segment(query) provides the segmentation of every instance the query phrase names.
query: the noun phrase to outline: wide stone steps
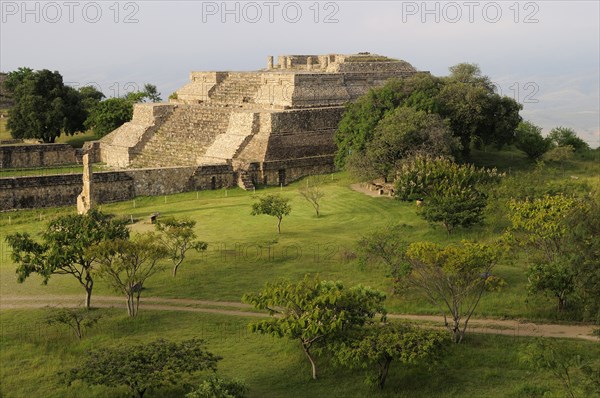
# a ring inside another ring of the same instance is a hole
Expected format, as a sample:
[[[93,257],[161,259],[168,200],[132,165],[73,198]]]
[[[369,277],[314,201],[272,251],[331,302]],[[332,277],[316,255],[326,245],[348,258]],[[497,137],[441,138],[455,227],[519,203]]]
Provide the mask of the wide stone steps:
[[[216,102],[237,104],[242,103],[251,103],[255,102],[260,86],[260,79],[253,77],[242,75],[231,75],[217,86],[211,96],[211,100]]]
[[[172,165],[184,166],[197,164],[199,158],[213,142],[215,138],[226,131],[231,111],[225,108],[185,107],[176,108],[170,117],[148,141],[140,153],[132,162],[133,167],[160,167]]]

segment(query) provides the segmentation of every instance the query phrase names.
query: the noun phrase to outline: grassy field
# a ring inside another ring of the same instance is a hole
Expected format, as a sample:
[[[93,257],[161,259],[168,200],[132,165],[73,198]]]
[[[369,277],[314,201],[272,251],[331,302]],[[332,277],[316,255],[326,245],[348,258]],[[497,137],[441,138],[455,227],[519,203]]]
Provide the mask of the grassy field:
[[[541,397],[549,389],[561,395],[558,381],[547,371],[532,371],[519,361],[519,351],[532,339],[502,336],[469,335],[466,344],[450,347],[450,355],[433,369],[393,366],[385,392],[381,393],[363,384],[364,372],[341,370],[321,358],[321,379],[310,381],[309,367],[297,343],[248,333],[246,326],[248,319],[223,315],[142,310],[138,319],[127,319],[124,309],[97,310],[105,313],[99,324],[82,342],[60,328],[47,326],[42,321],[46,310],[1,310],[0,315],[0,372],[2,397],[122,397],[126,392],[76,384],[68,389],[57,374],[73,365],[85,349],[129,341],[146,341],[160,336],[177,340],[194,337],[205,338],[211,351],[224,357],[218,368],[223,375],[245,379],[252,397]],[[474,239],[491,242],[499,236],[491,224],[458,231],[449,237],[442,227],[433,228],[415,215],[415,205],[380,197],[373,198],[349,189],[351,181],[343,172],[328,177],[322,207],[322,216],[317,219],[311,206],[297,192],[303,180],[286,187],[245,192],[239,189],[195,192],[159,197],[142,197],[132,201],[101,205],[102,210],[134,221],[131,228],[138,232],[153,230],[148,218],[154,211],[166,216],[188,217],[197,221],[196,232],[210,246],[204,254],[192,253],[180,268],[177,278],[171,278],[168,268],[145,283],[143,296],[238,301],[244,293],[258,290],[267,282],[283,278],[300,279],[307,273],[319,273],[322,279],[336,279],[351,284],[363,283],[387,292],[387,310],[401,313],[434,314],[437,310],[415,294],[394,295],[386,269],[375,265],[363,268],[351,257],[361,236],[394,223],[404,223],[411,226],[410,240],[427,240],[446,244],[464,239]],[[52,294],[79,294],[83,298],[83,290],[68,276],[53,276],[45,287],[36,275],[19,285],[4,239],[6,235],[15,232],[41,233],[46,222],[60,214],[75,213],[74,207],[42,209],[0,213],[0,297]],[[474,316],[557,321],[553,300],[526,296],[526,255],[498,263],[496,273],[508,282],[502,293],[485,295]],[[277,192],[291,199],[292,213],[283,220],[281,236],[277,234],[276,221],[273,217],[249,215],[255,195]],[[576,160],[565,167],[548,169],[549,177],[558,180],[585,182],[597,188],[600,165],[595,161]],[[512,174],[535,167],[516,152],[503,152],[494,164],[489,152],[475,152],[474,162],[484,165],[495,165]],[[597,343],[564,340],[559,342],[577,354],[600,362],[600,348]],[[180,397],[184,390],[177,388],[147,393],[149,397]],[[107,285],[98,280],[93,295],[114,295]],[[197,378],[184,381],[197,384]]]
[[[4,310],[0,319],[2,338],[0,345],[2,389],[3,397],[115,397],[126,396],[125,390],[90,387],[77,382],[67,389],[58,372],[67,370],[85,350],[93,347],[108,346],[121,342],[142,342],[160,337],[179,340],[195,337],[205,339],[210,350],[224,358],[219,364],[219,373],[225,376],[243,379],[250,388],[249,397],[271,398],[290,397],[441,397],[524,397],[541,396],[546,391],[561,391],[558,381],[547,371],[529,369],[519,359],[519,353],[531,339],[497,336],[470,335],[465,344],[451,346],[445,359],[431,368],[393,364],[385,390],[381,393],[363,383],[364,372],[336,368],[324,358],[319,358],[320,378],[316,381],[311,380],[309,366],[297,342],[249,333],[246,327],[248,319],[216,315],[164,312],[142,311],[136,320],[129,319],[119,310],[104,310],[104,316],[96,328],[90,330],[87,336],[81,342],[63,329],[43,324],[44,310]],[[600,353],[598,344],[568,340],[559,341],[585,360],[598,360]],[[147,397],[181,397],[184,390],[180,387],[148,392]],[[205,375],[201,374],[194,377],[185,377],[182,382],[194,385]]]

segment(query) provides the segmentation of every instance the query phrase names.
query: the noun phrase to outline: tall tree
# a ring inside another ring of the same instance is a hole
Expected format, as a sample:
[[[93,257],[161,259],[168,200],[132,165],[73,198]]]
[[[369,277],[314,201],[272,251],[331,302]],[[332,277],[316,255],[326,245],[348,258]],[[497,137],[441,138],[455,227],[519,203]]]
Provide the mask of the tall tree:
[[[18,282],[23,282],[33,273],[39,274],[43,279],[43,283],[47,284],[52,275],[72,275],[86,291],[85,307],[90,308],[91,298],[94,282],[92,266],[96,256],[89,249],[98,243],[115,239],[125,239],[130,235],[125,222],[114,220],[113,217],[96,210],[92,210],[86,215],[70,215],[58,217],[50,222],[42,236],[42,242],[38,243],[27,233],[17,233],[6,236],[6,240],[12,250],[12,259],[17,265]]]
[[[105,347],[93,349],[85,353],[80,364],[67,372],[66,379],[69,385],[77,379],[91,385],[98,385],[112,387],[127,386],[134,396],[140,398],[150,389],[177,384],[179,376],[185,373],[190,374],[205,370],[216,370],[218,361],[222,358],[213,354],[207,350],[204,341],[196,339],[186,340],[179,343],[160,339],[151,342],[131,345],[122,344],[115,347]]]
[[[146,280],[158,272],[164,269],[158,262],[162,259],[168,258],[170,254],[168,250],[158,242],[154,234],[148,233],[129,239],[118,239],[102,242],[92,249],[98,268],[94,271],[117,291],[125,295],[127,304],[127,312],[130,317],[135,317],[138,312],[141,293]]]
[[[463,340],[469,321],[482,296],[485,291],[497,289],[503,284],[502,280],[494,276],[492,272],[499,256],[499,250],[484,244],[463,241],[460,245],[450,245],[445,247],[429,242],[420,242],[412,243],[408,248],[405,255],[408,265],[407,272],[402,276],[403,282],[417,290],[439,309],[444,318],[446,326],[452,336],[454,342],[459,343]],[[448,320],[448,315],[452,319],[450,324]]]
[[[386,314],[383,305],[386,296],[382,293],[360,285],[346,289],[342,283],[324,281],[306,276],[303,280],[296,283],[286,281],[273,284],[267,284],[263,290],[258,293],[244,295],[243,301],[252,304],[255,308],[267,310],[272,317],[267,320],[258,321],[249,324],[253,331],[268,334],[279,337],[285,337],[299,341],[304,352],[311,364],[313,380],[317,378],[317,367],[314,356],[313,351],[324,348],[326,343],[357,327],[363,326],[368,322],[378,313]]]
[[[71,135],[83,129],[83,122],[86,116],[85,111],[81,103],[81,97],[78,91],[70,87],[64,85],[62,77],[58,71],[52,72],[48,70],[32,71],[26,68],[22,68],[9,74],[6,85],[12,93],[14,104],[9,111],[9,118],[7,126],[14,138],[36,138],[48,143],[52,142],[63,133]]]
[[[435,156],[457,154],[460,144],[455,140],[446,124],[437,114],[430,114],[407,107],[399,107],[389,112],[376,126],[373,139],[366,143],[364,152],[356,152],[356,156],[348,157],[348,166],[350,170],[356,170],[354,174],[358,175],[380,177],[386,181],[394,176],[399,161],[412,153],[423,152]],[[357,167],[352,161],[358,157],[363,158]]]

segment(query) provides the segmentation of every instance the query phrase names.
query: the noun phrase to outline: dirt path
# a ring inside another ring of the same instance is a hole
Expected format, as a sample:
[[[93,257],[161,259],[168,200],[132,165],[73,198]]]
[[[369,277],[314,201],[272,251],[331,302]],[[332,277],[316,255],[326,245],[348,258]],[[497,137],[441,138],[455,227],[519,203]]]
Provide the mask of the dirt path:
[[[376,191],[368,189],[365,184],[360,183],[350,184],[350,188],[355,191],[365,194],[372,197],[384,198],[393,199],[393,197],[388,195],[381,195]]]
[[[481,319],[470,319],[468,331],[483,333],[513,336],[528,336],[583,339],[593,341],[600,341],[599,337],[592,335],[594,325],[578,325],[540,324],[515,320]],[[267,313],[254,311],[250,305],[239,302],[147,297],[141,299],[141,308],[162,311],[177,311],[196,312],[248,317],[266,317]],[[68,295],[45,295],[43,296],[0,296],[0,310],[13,309],[55,307],[74,307],[82,305],[82,296]],[[389,319],[401,319],[436,327],[443,327],[443,317],[439,316],[425,315],[388,314]],[[92,301],[94,307],[109,308],[125,308],[125,301],[123,297],[109,296],[93,296]]]

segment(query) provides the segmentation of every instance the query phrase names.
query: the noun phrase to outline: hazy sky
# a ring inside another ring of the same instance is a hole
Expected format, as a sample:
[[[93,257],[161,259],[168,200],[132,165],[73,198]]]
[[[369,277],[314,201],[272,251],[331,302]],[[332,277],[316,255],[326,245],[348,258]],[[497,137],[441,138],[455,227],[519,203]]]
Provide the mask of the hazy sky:
[[[523,117],[543,127],[545,131],[556,126],[571,126],[594,147],[600,145],[600,52],[599,1],[352,1],[247,1],[231,2],[213,1],[51,1],[29,2],[0,0],[0,71],[10,71],[22,66],[59,71],[71,85],[96,84],[107,96],[120,95],[147,82],[157,85],[164,98],[185,83],[191,70],[253,70],[266,67],[266,55],[298,54],[352,53],[367,51],[406,60],[420,70],[427,70],[436,75],[446,75],[448,67],[460,62],[475,62],[496,84],[501,93],[512,97],[524,104]]]

